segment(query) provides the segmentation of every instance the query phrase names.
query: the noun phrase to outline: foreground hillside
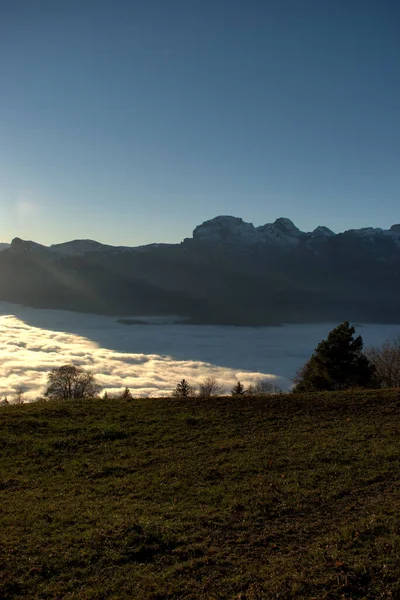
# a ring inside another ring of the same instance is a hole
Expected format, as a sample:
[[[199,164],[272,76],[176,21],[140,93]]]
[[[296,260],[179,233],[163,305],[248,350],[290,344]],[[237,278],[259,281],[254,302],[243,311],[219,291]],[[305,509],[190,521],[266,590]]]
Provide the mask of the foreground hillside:
[[[96,401],[10,406],[0,411],[0,488],[1,492],[0,599],[14,598],[117,599],[278,599],[400,598],[400,443],[400,391],[363,392],[272,397],[263,399]]]

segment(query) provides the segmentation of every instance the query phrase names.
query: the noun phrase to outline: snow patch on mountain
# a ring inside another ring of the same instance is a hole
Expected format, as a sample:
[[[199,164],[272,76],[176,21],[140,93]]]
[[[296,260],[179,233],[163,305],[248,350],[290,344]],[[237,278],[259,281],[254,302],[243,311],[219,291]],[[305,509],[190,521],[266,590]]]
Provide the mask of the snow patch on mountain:
[[[204,222],[201,225],[197,226],[193,232],[193,239],[202,241],[213,242],[251,241],[254,237],[256,233],[256,230],[252,224],[244,222],[243,219],[231,216],[219,216]]]
[[[331,230],[325,226],[318,226],[311,234],[311,238],[327,238],[334,237],[336,234]]]
[[[206,221],[194,228],[192,240],[203,243],[220,244],[227,244],[244,248],[254,246],[276,247],[284,249],[294,249],[300,244],[317,254],[329,240],[339,235],[353,236],[355,238],[374,245],[391,239],[395,245],[400,247],[400,224],[396,224],[387,230],[380,228],[369,227],[357,229],[350,229],[341,234],[337,234],[324,225],[317,226],[312,232],[301,231],[289,218],[283,217],[277,218],[273,223],[269,223],[256,227],[251,223],[245,222],[242,218],[226,215],[221,215]],[[126,252],[147,252],[175,245],[156,243],[133,247],[121,246],[114,246],[87,239],[75,240],[52,245],[48,247],[32,241],[25,241],[16,237],[11,243],[11,250],[17,252],[40,252],[50,258],[82,256],[90,252],[100,252],[110,254],[118,254]],[[0,251],[10,247],[8,244],[0,244]],[[190,242],[190,238],[184,241]]]
[[[262,235],[261,239],[262,243],[278,245],[297,245],[301,239],[305,234],[302,232],[294,224],[290,219],[281,217],[281,218],[276,219],[274,223],[268,223],[262,226],[257,227],[257,231]]]
[[[381,228],[365,227],[366,228],[354,229],[347,230],[343,233],[350,234],[348,233],[353,234],[361,237],[365,237],[369,238],[372,236],[374,236],[382,234],[383,230]]]
[[[253,224],[243,221],[243,219],[231,216],[219,216],[197,226],[193,232],[193,239],[199,241],[215,243],[227,242],[232,243],[257,244],[296,245],[305,234],[298,229],[290,219],[286,218],[279,218],[273,223],[263,225],[256,228]]]
[[[271,245],[283,248],[293,248],[303,242],[311,250],[320,248],[328,240],[338,235],[326,226],[319,226],[311,232],[306,233],[300,230],[290,219],[282,217],[276,219],[275,222],[256,227],[252,224],[244,222],[241,218],[229,216],[219,216],[201,224],[194,229],[193,240],[210,243],[226,243],[248,245]],[[387,230],[371,227],[346,230],[343,235],[351,235],[375,245],[386,237],[392,239],[396,245],[400,245],[400,223]]]
[[[393,225],[389,230],[385,230],[381,228],[366,227],[358,229],[351,229],[344,232],[345,235],[351,235],[355,236],[360,239],[371,244],[375,244],[386,239],[393,241],[395,245],[400,247],[400,225]]]

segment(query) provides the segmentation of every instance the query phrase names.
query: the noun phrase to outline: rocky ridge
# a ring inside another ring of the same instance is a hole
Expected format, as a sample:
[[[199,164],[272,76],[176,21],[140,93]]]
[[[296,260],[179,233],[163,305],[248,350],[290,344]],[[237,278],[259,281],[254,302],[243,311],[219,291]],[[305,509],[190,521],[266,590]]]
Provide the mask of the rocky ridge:
[[[0,299],[45,308],[56,308],[122,316],[179,314],[192,323],[243,325],[266,325],[288,322],[338,322],[342,321],[399,323],[400,316],[400,224],[394,225],[389,229],[365,228],[336,233],[322,225],[310,232],[301,231],[291,220],[283,217],[259,227],[233,216],[219,216],[196,227],[192,237],[176,244],[152,244],[134,247],[112,246],[89,240],[76,240],[47,247],[36,243],[15,238],[9,248],[0,252]]]
[[[340,235],[353,235],[362,237],[371,241],[383,236],[400,244],[400,225],[394,225],[388,230],[372,227],[357,229],[350,229],[337,234],[325,226],[319,226],[311,232],[301,231],[289,218],[279,217],[275,222],[256,227],[240,218],[229,216],[219,216],[201,224],[194,229],[193,236],[194,240],[211,243],[224,243],[255,244],[289,246],[297,246],[302,242],[306,243],[315,240],[328,239]]]
[[[212,219],[205,221],[194,229],[192,238],[186,238],[183,243],[192,241],[197,243],[212,244],[224,244],[240,246],[264,246],[293,249],[302,244],[311,250],[323,242],[339,236],[353,237],[374,244],[380,241],[390,240],[400,247],[400,224],[395,224],[388,230],[370,227],[357,229],[350,229],[338,234],[322,224],[310,232],[301,231],[289,218],[279,217],[274,222],[258,226],[246,222],[241,218],[225,215],[221,215]],[[11,251],[48,253],[49,257],[83,256],[90,252],[112,253],[133,251],[142,252],[174,246],[179,244],[163,244],[155,243],[139,246],[116,246],[105,244],[92,240],[76,240],[45,246],[32,241],[28,241],[14,238],[11,244],[0,244],[0,251],[11,247]]]

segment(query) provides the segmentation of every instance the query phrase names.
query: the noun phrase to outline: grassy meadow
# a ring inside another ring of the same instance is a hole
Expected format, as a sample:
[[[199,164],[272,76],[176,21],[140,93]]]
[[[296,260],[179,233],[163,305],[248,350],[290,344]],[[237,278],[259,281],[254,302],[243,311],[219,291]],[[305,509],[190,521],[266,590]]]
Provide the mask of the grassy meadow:
[[[379,390],[353,392],[273,396],[261,398],[114,400],[50,402],[0,408],[0,598],[89,600],[116,599],[155,600],[190,599],[365,599],[400,598],[400,390]]]

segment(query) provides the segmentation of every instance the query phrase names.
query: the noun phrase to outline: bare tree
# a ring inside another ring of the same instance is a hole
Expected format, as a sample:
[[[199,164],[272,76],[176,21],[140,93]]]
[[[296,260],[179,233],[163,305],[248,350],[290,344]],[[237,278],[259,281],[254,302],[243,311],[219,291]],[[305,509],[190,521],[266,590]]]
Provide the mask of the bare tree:
[[[382,387],[400,387],[400,336],[398,336],[392,340],[388,340],[380,347],[374,347],[367,349],[365,353],[369,360],[373,365],[375,367],[377,379]]]
[[[217,381],[214,377],[207,377],[199,386],[199,396],[204,399],[212,397],[219,396],[223,393],[223,388]]]
[[[269,380],[266,379],[257,381],[254,385],[250,385],[247,390],[247,395],[256,396],[261,396],[281,393],[282,391],[280,387],[271,383]]]
[[[101,386],[97,384],[92,373],[84,371],[83,368],[72,365],[65,365],[54,369],[48,374],[48,386],[44,394],[47,399],[70,399],[79,398],[79,399],[96,397],[101,390]]]
[[[23,404],[24,402],[24,398],[23,398],[25,390],[21,387],[17,387],[15,391],[15,393],[14,397],[12,401],[13,404]]]

